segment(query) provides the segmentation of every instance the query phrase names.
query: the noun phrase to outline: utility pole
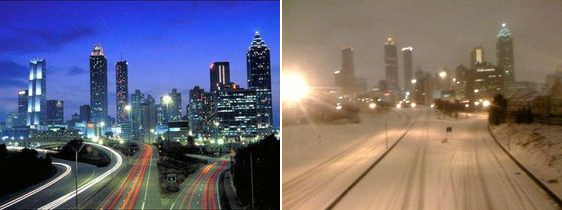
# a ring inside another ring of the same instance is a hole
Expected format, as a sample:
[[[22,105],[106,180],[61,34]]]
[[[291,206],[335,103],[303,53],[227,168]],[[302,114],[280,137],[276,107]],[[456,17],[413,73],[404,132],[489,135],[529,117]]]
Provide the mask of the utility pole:
[[[254,202],[254,185],[253,181],[254,183],[253,176],[253,160],[252,153],[250,150],[250,159],[251,175],[251,189],[252,205],[252,209],[255,209]]]
[[[78,181],[77,183],[78,175],[78,166],[77,162],[78,158],[78,154],[84,146],[85,145],[82,141],[82,143],[81,147],[77,150],[73,147],[72,147],[75,151],[75,184],[75,203],[77,210],[78,208],[78,199],[77,195]]]
[[[386,148],[388,151],[389,146],[388,141],[388,117],[389,111],[386,112],[385,121],[385,134]]]

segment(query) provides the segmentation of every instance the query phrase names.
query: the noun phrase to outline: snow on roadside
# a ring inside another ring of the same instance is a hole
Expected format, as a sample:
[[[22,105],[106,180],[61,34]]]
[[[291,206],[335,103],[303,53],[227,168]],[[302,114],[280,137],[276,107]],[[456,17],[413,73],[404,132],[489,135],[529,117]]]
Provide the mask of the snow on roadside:
[[[506,124],[508,123],[490,127],[498,141],[520,162],[528,169],[546,184],[560,197],[562,197],[562,126],[550,126],[536,123],[530,124]]]

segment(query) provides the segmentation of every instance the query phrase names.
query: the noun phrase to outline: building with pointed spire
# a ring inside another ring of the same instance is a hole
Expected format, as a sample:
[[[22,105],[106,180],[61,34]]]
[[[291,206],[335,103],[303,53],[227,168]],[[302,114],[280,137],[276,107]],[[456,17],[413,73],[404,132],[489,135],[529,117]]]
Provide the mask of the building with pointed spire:
[[[392,37],[388,37],[385,43],[384,47],[385,53],[384,52],[385,58],[385,71],[386,81],[389,89],[394,90],[398,90],[400,89],[398,83],[398,74],[397,53],[397,48]]]
[[[510,31],[507,27],[505,23],[502,23],[502,26],[497,37],[496,50],[497,48],[497,57],[498,61],[497,64],[503,71],[505,75],[504,78],[506,84],[510,84],[515,81],[514,60],[513,43],[513,39],[512,35]]]
[[[108,115],[108,100],[107,69],[107,60],[104,55],[103,48],[97,43],[94,47],[89,59],[90,61],[90,98],[91,116],[91,120],[95,123],[99,122],[103,122],[107,119]]]
[[[256,104],[257,120],[256,118],[258,134],[268,134],[272,132],[273,125],[272,108],[271,83],[270,49],[269,48],[261,37],[260,33],[256,32],[246,54],[247,58],[247,68],[248,88],[256,91],[257,102]]]

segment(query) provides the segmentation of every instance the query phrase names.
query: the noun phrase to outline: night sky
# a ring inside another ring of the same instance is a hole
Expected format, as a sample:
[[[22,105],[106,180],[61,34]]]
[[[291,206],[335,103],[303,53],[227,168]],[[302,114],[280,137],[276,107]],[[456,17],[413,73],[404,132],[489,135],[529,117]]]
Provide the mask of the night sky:
[[[101,44],[108,60],[109,115],[115,118],[115,62],[120,59],[121,50],[129,65],[129,95],[137,89],[156,98],[169,92],[176,87],[182,94],[182,112],[186,113],[185,107],[188,101],[188,90],[198,85],[209,91],[209,65],[214,61],[230,61],[231,80],[246,88],[246,53],[255,32],[259,31],[271,51],[272,80],[274,109],[274,125],[279,127],[280,17],[279,2],[224,2],[204,3],[182,2],[120,2],[47,3],[41,2],[17,3],[0,2],[0,121],[4,121],[8,112],[17,110],[17,90],[27,88],[28,69],[30,58],[45,58],[47,62],[47,99],[63,99],[65,104],[65,121],[74,113],[79,112],[79,105],[89,104],[89,55],[95,43]]]
[[[402,87],[403,69],[403,60],[400,48],[413,46],[413,66],[415,71],[420,66],[424,71],[436,72],[445,66],[452,70],[461,64],[468,66],[470,49],[476,46],[484,47],[484,59],[496,65],[496,37],[504,21],[514,36],[514,60],[516,81],[524,80],[544,83],[546,74],[554,73],[558,66],[562,64],[562,1],[556,0],[527,1],[519,0],[508,0],[486,1],[482,0],[466,1],[435,0],[421,1],[388,0],[366,1],[283,1],[283,71],[298,70],[305,73],[309,79],[314,78],[313,85],[333,85],[334,81],[332,73],[341,68],[341,48],[353,46],[356,76],[367,77],[371,89],[379,80],[384,78],[384,43],[387,36],[393,36],[399,51],[398,62],[400,83]]]

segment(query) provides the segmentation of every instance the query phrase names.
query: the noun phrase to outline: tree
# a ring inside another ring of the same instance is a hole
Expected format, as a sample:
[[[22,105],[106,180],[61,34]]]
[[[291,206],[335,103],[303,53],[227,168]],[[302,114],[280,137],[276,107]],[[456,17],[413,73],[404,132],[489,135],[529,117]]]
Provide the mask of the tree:
[[[507,102],[503,96],[504,95],[498,94],[494,97],[494,98],[491,105],[489,109],[489,123],[493,125],[498,125],[505,122],[507,115]]]

